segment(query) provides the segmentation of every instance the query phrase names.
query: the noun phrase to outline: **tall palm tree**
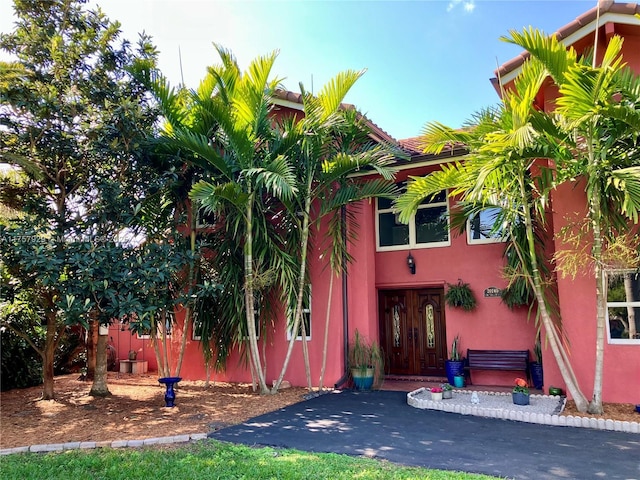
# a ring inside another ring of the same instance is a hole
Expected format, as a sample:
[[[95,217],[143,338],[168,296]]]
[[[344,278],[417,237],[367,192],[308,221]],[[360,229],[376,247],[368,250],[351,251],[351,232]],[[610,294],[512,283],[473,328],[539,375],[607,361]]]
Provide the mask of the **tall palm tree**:
[[[245,323],[252,370],[257,378],[261,393],[269,393],[258,348],[256,322],[256,291],[274,275],[285,287],[292,277],[288,274],[287,259],[279,254],[277,241],[254,243],[256,232],[266,241],[265,229],[267,221],[261,205],[270,197],[284,204],[290,202],[296,192],[296,187],[291,158],[287,154],[294,144],[294,140],[283,135],[270,116],[273,95],[279,84],[278,80],[271,79],[271,72],[277,53],[254,59],[243,74],[231,53],[219,46],[215,46],[223,64],[209,68],[209,72],[201,87],[209,95],[202,95],[199,114],[215,120],[215,129],[203,133],[178,122],[166,131],[174,144],[195,154],[212,177],[193,186],[190,196],[211,211],[233,216],[236,226],[227,220],[227,228],[235,230],[236,238],[243,238],[243,273]]]
[[[570,140],[573,155],[563,158],[558,168],[559,182],[571,180],[576,175],[585,178],[588,209],[588,222],[592,236],[591,257],[596,284],[597,314],[596,319],[596,348],[593,396],[588,409],[590,413],[603,414],[602,394],[606,316],[606,286],[604,253],[607,245],[628,231],[628,220],[637,223],[640,209],[640,146],[636,135],[640,128],[640,80],[625,64],[621,53],[623,41],[619,36],[612,36],[598,66],[596,55],[579,57],[572,47],[568,49],[553,36],[548,37],[536,30],[530,29],[520,33],[513,31],[504,40],[525,48],[536,61],[540,62],[559,88],[556,111],[561,138]]]
[[[579,410],[586,411],[587,403],[574,374],[558,323],[559,319],[549,307],[548,279],[544,278],[534,228],[534,223],[544,224],[545,208],[550,190],[553,186],[551,170],[546,163],[538,160],[551,157],[562,158],[567,155],[565,147],[546,132],[556,130],[551,118],[533,108],[533,100],[547,74],[538,62],[526,62],[513,90],[504,94],[502,103],[496,109],[488,109],[477,114],[464,130],[454,130],[438,123],[426,124],[423,139],[426,153],[440,153],[445,146],[458,142],[466,144],[469,151],[464,160],[442,166],[441,170],[422,178],[413,178],[405,193],[396,203],[402,221],[408,221],[421,201],[445,189],[449,189],[449,195],[471,205],[470,212],[493,206],[499,206],[503,211],[496,220],[510,232],[523,227],[526,233],[526,243],[512,241],[516,235],[510,234],[513,248],[521,258],[521,265],[536,297],[539,315],[552,351],[564,380]]]
[[[305,287],[308,282],[307,265],[309,244],[312,221],[319,222],[326,214],[338,212],[342,206],[368,198],[381,196],[390,197],[394,196],[393,171],[390,165],[397,154],[391,146],[377,143],[368,138],[369,131],[364,118],[354,109],[343,105],[344,98],[364,72],[346,71],[337,75],[326,84],[316,96],[301,87],[304,117],[292,125],[293,133],[298,140],[296,144],[298,193],[294,202],[292,216],[300,232],[300,241],[298,245],[288,242],[296,247],[299,266],[298,283],[294,298],[289,299],[290,304],[294,304],[293,317],[289,323],[293,332],[297,332],[301,325]],[[282,369],[273,390],[278,388],[286,371],[297,335],[293,334],[290,340]],[[308,388],[312,388],[305,328],[302,323],[302,342]],[[353,179],[350,175],[368,170],[379,175],[383,178],[366,181]],[[319,207],[314,211],[313,205]]]

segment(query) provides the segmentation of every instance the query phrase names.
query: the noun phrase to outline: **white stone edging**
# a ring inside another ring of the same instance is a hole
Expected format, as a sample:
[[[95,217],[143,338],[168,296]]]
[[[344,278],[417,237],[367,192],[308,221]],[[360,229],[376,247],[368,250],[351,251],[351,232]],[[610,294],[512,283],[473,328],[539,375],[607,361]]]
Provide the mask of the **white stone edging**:
[[[18,453],[24,453],[28,452],[37,453],[64,451],[76,449],[117,448],[123,448],[128,447],[132,448],[158,444],[164,444],[183,443],[191,441],[203,440],[207,438],[207,433],[195,433],[193,434],[187,434],[163,437],[152,438],[133,440],[127,440],[78,442],[74,442],[54,444],[45,444],[17,447],[14,448],[0,449],[0,456]]]
[[[524,412],[511,410],[502,410],[494,408],[485,408],[474,405],[464,405],[449,403],[445,400],[435,401],[428,399],[415,398],[428,388],[422,387],[407,394],[407,404],[415,408],[436,410],[467,415],[471,415],[547,425],[588,428],[611,431],[618,431],[628,433],[640,433],[640,422],[623,421],[599,418],[600,419],[579,416],[535,413]],[[511,395],[506,393],[485,391],[480,391],[476,393],[486,395]],[[471,393],[468,391],[455,390],[452,392],[466,394]],[[549,395],[531,395],[531,397],[538,397],[545,398]]]

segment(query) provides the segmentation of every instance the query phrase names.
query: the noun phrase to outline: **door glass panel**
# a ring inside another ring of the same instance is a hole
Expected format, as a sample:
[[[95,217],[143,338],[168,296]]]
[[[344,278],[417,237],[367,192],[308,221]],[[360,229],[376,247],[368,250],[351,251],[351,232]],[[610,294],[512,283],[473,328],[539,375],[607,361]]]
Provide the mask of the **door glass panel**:
[[[393,329],[394,347],[400,347],[400,306],[396,304],[393,308]]]
[[[427,335],[427,348],[435,348],[435,337],[434,314],[434,310],[433,305],[430,304],[425,307],[426,329]]]

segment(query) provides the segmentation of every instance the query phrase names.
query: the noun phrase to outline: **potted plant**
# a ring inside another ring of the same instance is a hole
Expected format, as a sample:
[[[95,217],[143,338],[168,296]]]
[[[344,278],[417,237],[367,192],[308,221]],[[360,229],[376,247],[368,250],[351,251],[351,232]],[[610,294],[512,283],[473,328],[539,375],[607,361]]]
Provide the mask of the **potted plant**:
[[[514,404],[519,405],[529,405],[529,389],[526,380],[521,378],[515,378],[515,385],[512,392],[512,399]]]
[[[536,358],[536,361],[530,363],[530,369],[531,377],[533,384],[534,388],[539,389],[543,389],[543,378],[542,355],[542,350],[540,341],[540,337],[538,336],[534,346],[534,354]]]
[[[457,284],[447,284],[448,288],[445,294],[445,301],[450,307],[461,308],[466,311],[470,311],[474,309],[477,303],[473,292],[467,283],[463,283],[461,279],[459,279]]]
[[[349,363],[351,375],[357,390],[368,390],[372,388],[377,388],[382,384],[383,378],[384,361],[382,351],[378,343],[374,341],[370,342],[355,329],[354,339],[349,346]]]
[[[454,385],[454,377],[459,374],[464,375],[464,362],[461,355],[459,348],[459,342],[460,340],[459,335],[456,335],[452,343],[452,347],[449,355],[449,359],[445,361],[445,365],[448,383]]]
[[[441,401],[443,398],[443,389],[440,387],[433,387],[435,388],[431,388],[430,393],[431,391],[431,400],[436,401]]]
[[[442,399],[450,399],[452,398],[452,394],[453,388],[451,384],[447,383],[442,383],[441,386],[443,395]]]

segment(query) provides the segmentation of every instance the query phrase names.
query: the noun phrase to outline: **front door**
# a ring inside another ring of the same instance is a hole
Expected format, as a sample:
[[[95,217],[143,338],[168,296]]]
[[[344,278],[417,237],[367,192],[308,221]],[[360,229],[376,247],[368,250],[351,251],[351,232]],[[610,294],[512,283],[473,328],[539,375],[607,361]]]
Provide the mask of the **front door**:
[[[384,290],[379,292],[379,309],[381,345],[384,350],[386,359],[386,369],[389,374],[410,375],[441,376],[445,374],[445,361],[447,356],[446,331],[443,303],[443,289],[439,288],[413,290]]]

